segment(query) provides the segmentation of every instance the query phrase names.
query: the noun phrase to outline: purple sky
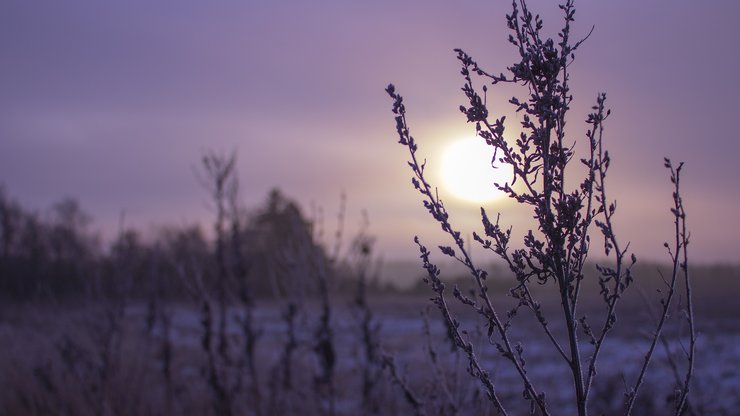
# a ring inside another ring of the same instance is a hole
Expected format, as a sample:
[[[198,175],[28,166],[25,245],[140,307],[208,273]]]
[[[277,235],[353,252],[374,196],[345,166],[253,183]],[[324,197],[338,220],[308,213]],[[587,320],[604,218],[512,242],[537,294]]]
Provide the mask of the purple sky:
[[[411,237],[420,233],[430,245],[442,242],[410,184],[404,149],[396,144],[394,124],[384,86],[392,81],[406,98],[412,130],[432,168],[439,160],[439,149],[453,138],[473,134],[456,107],[465,102],[453,48],[461,46],[492,72],[500,72],[515,59],[504,28],[508,1],[219,1],[45,1],[5,0],[0,7],[0,183],[24,205],[40,210],[65,196],[76,196],[106,234],[114,233],[120,212],[126,210],[128,223],[138,227],[210,220],[207,196],[192,175],[204,150],[237,151],[245,204],[256,207],[274,185],[303,204],[324,207],[327,232],[332,230],[341,190],[347,192],[349,225],[359,223],[361,210],[366,208],[386,259],[415,255]],[[740,93],[739,2],[727,0],[704,1],[579,1],[574,32],[580,35],[597,26],[572,67],[572,85],[576,100],[569,123],[571,138],[583,141],[584,118],[598,91],[606,91],[613,114],[607,125],[606,144],[612,155],[611,196],[619,200],[620,240],[631,240],[638,257],[665,260],[661,243],[670,237],[670,187],[662,163],[663,156],[687,162],[684,191],[695,260],[740,262],[740,226],[733,216],[740,212],[740,139],[736,125]],[[477,228],[477,208],[447,197],[454,221],[466,233]],[[528,214],[503,201],[487,205],[489,212],[502,211],[502,222],[523,233]],[[553,36],[561,21],[553,1],[532,1]],[[488,95],[495,111],[510,112],[506,95]]]

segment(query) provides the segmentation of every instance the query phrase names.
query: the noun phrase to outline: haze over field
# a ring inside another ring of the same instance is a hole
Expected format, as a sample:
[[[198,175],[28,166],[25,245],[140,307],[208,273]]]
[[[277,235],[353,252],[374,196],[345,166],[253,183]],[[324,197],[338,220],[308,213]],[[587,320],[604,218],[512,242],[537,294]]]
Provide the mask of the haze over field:
[[[153,224],[212,221],[206,195],[192,175],[204,149],[237,150],[244,203],[257,206],[276,185],[305,206],[322,206],[327,229],[331,229],[342,190],[349,196],[349,225],[358,224],[360,210],[368,210],[380,252],[388,259],[412,258],[417,252],[410,239],[418,233],[431,243],[440,239],[411,186],[403,149],[397,146],[389,99],[382,89],[391,81],[406,98],[411,126],[434,173],[442,163],[441,149],[454,140],[475,133],[456,108],[465,101],[453,48],[462,47],[491,72],[501,72],[515,60],[503,20],[509,5],[491,1],[378,1],[364,4],[335,1],[295,2],[102,2],[81,0],[33,2],[9,0],[0,8],[0,181],[10,195],[39,210],[68,195],[78,198],[107,236],[114,236],[122,210],[129,225],[144,227]],[[740,210],[738,187],[740,142],[734,123],[740,86],[734,79],[740,70],[739,2],[631,1],[579,2],[574,34],[586,35],[593,24],[595,29],[571,69],[575,102],[569,125],[572,139],[583,143],[584,118],[599,91],[605,91],[613,113],[607,123],[606,143],[612,156],[611,196],[619,201],[618,229],[640,257],[667,261],[661,243],[670,237],[670,188],[661,158],[686,161],[684,194],[692,236],[691,256],[695,262],[738,262],[739,228],[730,217]],[[478,228],[478,208],[441,189],[456,222],[466,233]],[[502,200],[486,203],[490,212],[502,211],[502,221],[522,232],[530,215]],[[534,0],[553,36],[561,21],[555,3]],[[488,98],[502,114],[511,114],[508,97],[493,92]]]

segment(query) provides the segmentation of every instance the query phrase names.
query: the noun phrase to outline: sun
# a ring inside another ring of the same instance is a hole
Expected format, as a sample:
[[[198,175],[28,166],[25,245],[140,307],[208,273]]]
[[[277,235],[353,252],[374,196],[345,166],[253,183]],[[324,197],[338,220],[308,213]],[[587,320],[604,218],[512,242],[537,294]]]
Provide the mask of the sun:
[[[497,161],[492,168],[493,148],[489,146],[481,138],[472,137],[456,140],[444,149],[441,167],[441,175],[444,188],[457,198],[474,203],[490,202],[506,195],[497,189],[493,183],[503,184],[512,180],[512,170],[510,166],[503,165]]]

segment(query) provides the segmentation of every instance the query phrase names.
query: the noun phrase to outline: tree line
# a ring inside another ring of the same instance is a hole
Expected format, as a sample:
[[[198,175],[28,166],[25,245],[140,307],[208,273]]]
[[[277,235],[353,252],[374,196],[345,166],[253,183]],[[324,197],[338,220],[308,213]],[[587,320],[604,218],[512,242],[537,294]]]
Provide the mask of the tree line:
[[[200,285],[215,285],[219,271],[219,262],[230,268],[241,267],[249,282],[251,294],[260,297],[309,296],[316,291],[316,281],[307,276],[316,257],[328,258],[327,251],[317,240],[314,221],[307,219],[300,206],[277,189],[272,189],[262,205],[253,210],[239,209],[230,210],[212,237],[199,225],[163,226],[147,236],[134,228],[122,228],[110,244],[103,244],[92,224],[91,216],[74,198],[66,198],[54,204],[44,214],[26,208],[0,187],[0,298],[17,301],[60,299],[83,297],[95,298],[119,296],[181,298]],[[337,261],[333,263],[336,273],[342,268]]]

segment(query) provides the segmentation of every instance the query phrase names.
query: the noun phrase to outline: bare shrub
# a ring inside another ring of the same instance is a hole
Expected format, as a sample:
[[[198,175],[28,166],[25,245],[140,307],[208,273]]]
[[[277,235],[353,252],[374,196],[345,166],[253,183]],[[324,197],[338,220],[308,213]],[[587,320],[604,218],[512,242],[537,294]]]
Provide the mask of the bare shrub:
[[[523,208],[531,210],[538,227],[523,235],[521,248],[514,248],[513,230],[502,225],[498,216],[493,219],[481,208],[483,234],[473,233],[474,240],[505,264],[517,280],[508,294],[517,301],[513,308],[505,308],[489,289],[488,273],[472,260],[461,233],[452,224],[445,205],[425,176],[426,163],[417,158],[417,142],[410,134],[403,99],[391,83],[386,90],[392,99],[399,141],[409,152],[413,186],[422,194],[424,206],[453,243],[439,246],[441,253],[458,261],[467,268],[474,283],[474,296],[470,297],[455,287],[449,297],[439,269],[432,261],[430,251],[416,238],[427,276],[425,280],[435,293],[433,300],[452,332],[454,342],[467,356],[470,374],[480,381],[494,407],[503,415],[509,407],[470,340],[466,328],[448,302],[456,301],[472,309],[483,319],[489,343],[515,370],[521,380],[523,396],[532,410],[546,415],[551,413],[548,398],[528,363],[527,344],[516,340],[511,330],[520,311],[528,311],[538,322],[544,338],[557,353],[570,373],[574,409],[581,415],[587,415],[598,366],[598,359],[608,335],[616,325],[619,302],[634,280],[632,268],[637,259],[617,238],[613,222],[617,204],[607,196],[606,178],[611,159],[603,146],[604,124],[610,112],[605,106],[606,94],[600,93],[586,121],[589,127],[586,137],[588,150],[585,156],[576,157],[575,144],[566,132],[567,115],[572,101],[569,67],[584,39],[573,41],[570,33],[575,11],[573,0],[560,4],[565,23],[555,39],[543,37],[543,20],[531,12],[525,0],[513,0],[511,13],[505,18],[511,33],[508,40],[517,49],[519,60],[506,68],[507,75],[486,71],[462,49],[455,50],[462,67],[463,89],[468,103],[459,107],[468,122],[474,125],[478,136],[494,149],[494,161],[509,166],[513,169],[512,181],[494,185]],[[657,322],[651,334],[647,351],[625,393],[624,414],[631,414],[681,283],[685,298],[683,311],[690,330],[683,375],[676,386],[674,415],[684,412],[691,383],[696,342],[688,265],[686,217],[680,192],[681,165],[675,167],[665,158],[673,187],[672,215],[675,226],[673,242],[664,244],[671,258],[672,270],[665,278]],[[579,313],[579,302],[586,264],[594,232],[603,237],[603,254],[609,262],[597,265],[600,296],[605,313],[596,319]],[[520,85],[524,90],[523,98],[513,97],[508,101],[520,115],[521,133],[516,139],[506,139],[506,117],[494,118],[487,103],[488,89],[504,83]],[[560,306],[559,314],[545,312],[538,296],[531,288],[541,284],[557,294]],[[571,163],[579,160],[586,174],[576,179]]]

